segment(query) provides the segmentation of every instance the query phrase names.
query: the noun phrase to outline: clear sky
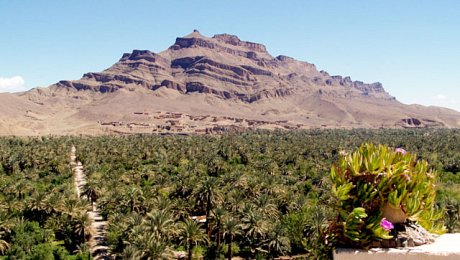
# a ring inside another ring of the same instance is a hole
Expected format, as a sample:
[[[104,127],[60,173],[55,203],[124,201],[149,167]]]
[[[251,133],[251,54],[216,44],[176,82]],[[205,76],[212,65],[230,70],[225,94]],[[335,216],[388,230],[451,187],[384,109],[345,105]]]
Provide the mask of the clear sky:
[[[0,0],[0,91],[18,91],[40,86],[45,87],[63,79],[79,79],[83,73],[100,71],[112,65],[125,53],[137,49],[147,49],[157,53],[172,45],[176,37],[185,35],[196,29],[208,36],[220,33],[237,34],[241,39],[265,44],[272,55],[286,55],[315,64],[319,70],[325,70],[334,75],[351,76],[353,80],[368,82],[382,82],[386,90],[402,102],[444,106],[460,110],[460,0],[426,0],[364,0],[322,1],[294,0],[274,1],[244,0],[218,1],[178,0],[174,1],[102,0],[97,1],[81,0],[56,1],[34,0]]]

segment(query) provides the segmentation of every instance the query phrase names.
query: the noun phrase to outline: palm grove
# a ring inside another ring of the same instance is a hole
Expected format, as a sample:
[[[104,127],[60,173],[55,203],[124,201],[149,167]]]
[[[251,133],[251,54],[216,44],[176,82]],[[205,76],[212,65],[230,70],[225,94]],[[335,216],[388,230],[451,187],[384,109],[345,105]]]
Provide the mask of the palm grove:
[[[335,216],[330,207],[335,203],[331,196],[329,174],[331,164],[336,161],[340,150],[350,151],[367,141],[405,148],[425,159],[440,172],[440,179],[437,204],[445,209],[444,222],[451,233],[459,229],[460,181],[460,130],[314,130],[298,132],[260,132],[214,136],[148,136],[102,137],[20,138],[0,138],[1,165],[0,172],[0,254],[7,259],[84,259],[89,257],[85,242],[93,234],[85,210],[91,201],[97,201],[103,215],[108,221],[107,239],[113,253],[121,259],[170,259],[175,251],[184,251],[188,258],[222,259],[237,256],[248,258],[270,258],[282,255],[299,255],[310,258],[326,258],[334,244],[334,239],[328,231],[328,221]],[[88,182],[82,195],[90,198],[88,202],[82,202],[75,195],[69,163],[69,152],[72,144],[76,146],[78,159],[85,165]],[[197,216],[205,221],[192,220]]]

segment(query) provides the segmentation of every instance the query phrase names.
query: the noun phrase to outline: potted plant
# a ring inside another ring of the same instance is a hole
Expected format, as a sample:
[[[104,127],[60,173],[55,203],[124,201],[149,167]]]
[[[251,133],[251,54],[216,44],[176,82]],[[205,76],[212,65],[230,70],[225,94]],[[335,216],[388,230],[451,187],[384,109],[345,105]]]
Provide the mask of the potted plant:
[[[442,212],[435,207],[435,186],[436,174],[424,160],[417,160],[416,156],[400,148],[392,149],[386,146],[364,143],[357,150],[350,154],[342,152],[337,164],[333,165],[331,170],[332,192],[336,200],[336,209],[338,214],[332,226],[336,237],[340,244],[347,246],[370,247],[390,247],[419,245],[433,241],[433,237],[430,233],[444,233],[444,228],[441,221]]]

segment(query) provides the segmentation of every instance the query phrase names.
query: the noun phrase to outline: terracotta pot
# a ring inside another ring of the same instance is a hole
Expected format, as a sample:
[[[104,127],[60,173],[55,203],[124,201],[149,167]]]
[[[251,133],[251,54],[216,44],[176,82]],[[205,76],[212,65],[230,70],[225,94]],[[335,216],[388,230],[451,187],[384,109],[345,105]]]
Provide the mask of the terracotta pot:
[[[397,223],[403,223],[406,221],[407,217],[403,210],[399,207],[394,207],[388,203],[385,203],[384,207],[383,208],[383,217],[394,224]]]

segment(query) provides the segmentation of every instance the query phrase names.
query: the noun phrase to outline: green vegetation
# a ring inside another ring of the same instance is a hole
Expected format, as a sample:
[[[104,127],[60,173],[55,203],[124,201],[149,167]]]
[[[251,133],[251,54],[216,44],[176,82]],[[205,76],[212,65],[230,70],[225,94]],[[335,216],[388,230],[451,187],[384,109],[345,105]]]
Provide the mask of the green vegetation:
[[[410,154],[401,148],[391,149],[383,145],[376,146],[368,143],[362,145],[352,154],[343,154],[339,160],[338,164],[333,166],[331,170],[331,179],[333,184],[332,191],[337,200],[338,219],[335,223],[336,228],[340,230],[337,234],[341,243],[348,245],[356,245],[367,246],[373,241],[394,238],[390,233],[396,223],[403,223],[408,220],[417,222],[432,233],[444,233],[443,222],[439,221],[442,217],[442,212],[435,207],[435,172],[428,168],[428,163],[424,160],[417,160],[415,155]]]
[[[87,205],[81,205],[75,197],[69,162],[70,144],[77,146],[77,157],[83,164],[89,180],[84,192],[97,202],[103,216],[108,220],[108,242],[114,253],[124,259],[134,258],[169,259],[175,251],[184,251],[194,258],[202,256],[208,259],[221,259],[237,256],[259,259],[276,257],[282,255],[303,255],[307,258],[326,258],[335,241],[329,225],[336,216],[334,208],[338,200],[331,194],[332,183],[329,176],[332,163],[338,163],[341,150],[350,153],[365,142],[403,148],[426,160],[439,173],[436,205],[445,209],[444,222],[449,232],[459,231],[460,179],[460,130],[314,130],[298,132],[261,132],[215,136],[171,136],[71,137],[35,139],[6,138],[0,139],[0,206],[2,210],[0,226],[0,253],[7,259],[34,257],[44,259],[52,254],[56,258],[82,258],[88,254],[84,242],[89,230],[85,229],[84,210]],[[191,221],[194,215],[208,221],[202,223]],[[23,242],[24,232],[33,238]]]
[[[0,141],[0,259],[3,254],[5,259],[88,259],[88,253],[85,246],[85,232],[89,227],[89,223],[85,222],[85,206],[78,201],[74,192],[69,159],[70,142],[66,139],[45,138],[41,139],[3,138]]]

